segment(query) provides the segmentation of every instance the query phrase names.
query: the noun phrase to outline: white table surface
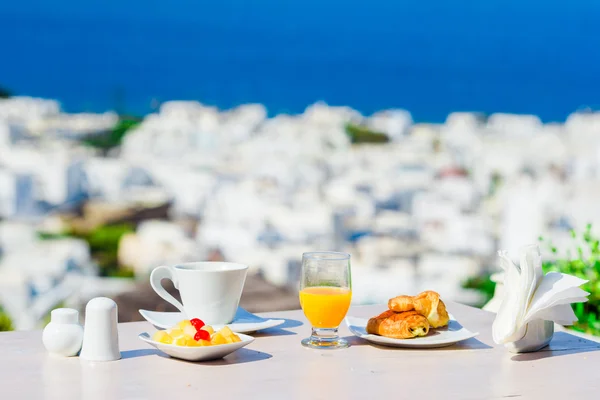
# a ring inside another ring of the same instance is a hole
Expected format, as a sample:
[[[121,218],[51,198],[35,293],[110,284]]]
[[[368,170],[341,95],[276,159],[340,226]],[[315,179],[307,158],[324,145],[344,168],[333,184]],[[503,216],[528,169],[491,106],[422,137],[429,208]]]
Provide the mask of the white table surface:
[[[301,311],[266,313],[267,317],[288,319],[283,329],[274,328],[255,335],[255,342],[221,360],[202,363],[192,363],[169,358],[136,338],[141,331],[153,332],[151,325],[145,322],[119,324],[122,359],[114,362],[92,363],[75,358],[56,358],[48,355],[43,348],[40,331],[0,333],[0,399],[207,399],[223,399],[404,399],[419,400],[432,399],[600,399],[600,343],[563,332],[557,332],[549,348],[536,353],[514,355],[492,342],[491,325],[495,314],[449,302],[448,309],[469,330],[481,333],[478,337],[444,349],[414,350],[379,347],[352,336],[344,325],[340,333],[351,341],[352,347],[343,350],[321,351],[303,348],[299,342],[311,331]],[[380,306],[353,307],[348,315],[369,317],[387,308]]]

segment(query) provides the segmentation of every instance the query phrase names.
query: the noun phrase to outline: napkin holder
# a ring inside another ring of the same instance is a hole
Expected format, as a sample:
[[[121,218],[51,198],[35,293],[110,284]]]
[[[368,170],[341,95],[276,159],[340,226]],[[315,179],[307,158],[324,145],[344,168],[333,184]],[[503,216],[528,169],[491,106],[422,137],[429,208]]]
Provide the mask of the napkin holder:
[[[548,345],[552,339],[554,331],[554,322],[563,325],[571,325],[578,319],[570,305],[586,302],[589,294],[579,287],[588,281],[563,273],[551,272],[544,274],[542,268],[541,254],[537,245],[529,245],[521,248],[520,266],[516,265],[503,250],[498,252],[504,272],[504,289],[500,306],[492,327],[493,341],[498,344],[503,344],[507,350],[513,353],[524,353],[537,351]]]
[[[526,326],[526,332],[523,338],[513,342],[506,343],[505,346],[510,353],[524,353],[537,351],[547,346],[553,338],[554,330],[554,322],[545,320],[536,320],[528,323]]]

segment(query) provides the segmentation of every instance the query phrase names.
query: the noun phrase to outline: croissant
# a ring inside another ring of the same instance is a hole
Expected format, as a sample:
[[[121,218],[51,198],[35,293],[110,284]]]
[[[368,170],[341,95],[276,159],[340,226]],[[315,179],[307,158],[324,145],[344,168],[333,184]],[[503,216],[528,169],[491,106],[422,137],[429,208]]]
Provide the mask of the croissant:
[[[429,331],[429,324],[426,318],[415,311],[411,311],[398,313],[388,310],[369,320],[366,329],[367,333],[374,334],[397,339],[406,339],[421,336],[425,336]]]
[[[410,296],[402,295],[403,296],[398,296],[389,300],[388,305],[389,309],[397,312],[401,312],[410,311],[415,309],[413,302],[414,297]]]
[[[425,291],[415,296],[399,296],[388,301],[388,306],[391,310],[399,312],[409,310],[407,309],[413,310],[426,317],[431,327],[436,328],[442,327],[447,325],[449,321],[449,317],[444,303],[440,298],[439,294],[433,291]]]

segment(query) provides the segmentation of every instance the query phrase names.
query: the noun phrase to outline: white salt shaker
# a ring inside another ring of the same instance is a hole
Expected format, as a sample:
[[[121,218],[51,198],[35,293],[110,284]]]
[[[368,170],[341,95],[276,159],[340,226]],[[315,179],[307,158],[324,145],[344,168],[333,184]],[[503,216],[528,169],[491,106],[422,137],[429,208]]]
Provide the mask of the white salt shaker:
[[[90,361],[110,361],[117,360],[121,358],[119,347],[117,323],[118,325],[117,307],[116,303],[111,299],[103,297],[98,297],[89,301],[86,307],[85,324],[83,343],[83,347],[79,358]]]
[[[44,329],[42,338],[44,346],[49,353],[56,355],[67,357],[75,356],[80,351],[84,332],[83,327],[79,324],[78,315],[78,311],[70,308],[59,308],[51,311],[51,321]]]

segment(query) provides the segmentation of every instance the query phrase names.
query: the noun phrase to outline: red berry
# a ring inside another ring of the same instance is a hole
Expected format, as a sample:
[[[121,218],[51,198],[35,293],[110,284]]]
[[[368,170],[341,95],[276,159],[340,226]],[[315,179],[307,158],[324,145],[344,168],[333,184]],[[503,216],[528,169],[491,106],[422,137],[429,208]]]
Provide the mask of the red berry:
[[[202,330],[198,330],[194,337],[194,340],[198,341],[201,340],[210,340],[210,334],[208,331]]]
[[[201,320],[197,318],[194,318],[190,320],[191,323],[195,328],[198,332],[204,325],[205,327],[205,323]]]

